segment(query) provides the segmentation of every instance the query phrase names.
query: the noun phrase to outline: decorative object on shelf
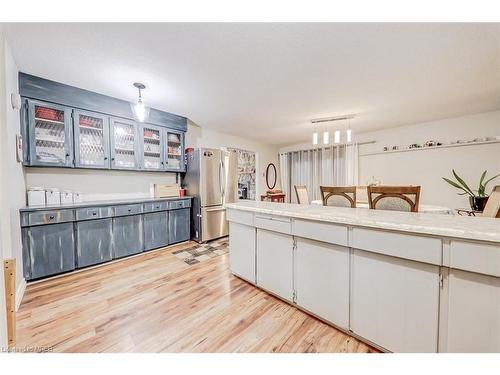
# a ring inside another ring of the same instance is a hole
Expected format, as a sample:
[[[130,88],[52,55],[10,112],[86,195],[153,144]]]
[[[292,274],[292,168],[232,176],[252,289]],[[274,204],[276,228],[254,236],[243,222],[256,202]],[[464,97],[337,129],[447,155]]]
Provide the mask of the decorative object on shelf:
[[[424,143],[424,147],[433,147],[440,146],[444,145],[442,143],[437,141],[429,140]]]
[[[273,163],[269,163],[266,169],[266,184],[268,188],[268,189],[273,190],[276,185],[277,177],[277,173],[275,165]]]
[[[421,145],[414,143],[410,145],[409,144],[409,149],[421,148]]]
[[[498,174],[486,180],[485,180],[487,172],[485,169],[480,178],[477,190],[472,190],[462,178],[453,170],[452,171],[453,175],[456,181],[443,177],[443,178],[447,183],[456,188],[463,191],[457,195],[469,195],[469,202],[472,210],[481,212],[483,211],[488,199],[488,195],[486,193],[486,187],[489,182],[495,179],[500,176],[500,174]]]
[[[345,137],[346,143],[352,143],[352,130],[350,124],[350,119],[354,118],[355,114],[347,114],[349,115],[335,116],[337,117],[324,118],[312,119],[311,122],[314,126],[314,129],[312,139],[312,145],[316,146],[319,142],[318,125],[323,124],[324,126],[322,140],[323,140],[322,144],[325,146],[330,145],[330,131],[327,123],[336,121],[345,120]],[[333,144],[337,144],[341,143],[341,130],[336,129],[333,133]]]
[[[143,122],[147,119],[149,112],[149,108],[146,107],[143,101],[142,96],[142,91],[147,87],[143,84],[138,82],[136,82],[132,85],[137,88],[139,93],[138,95],[138,99],[137,103],[133,104],[132,107],[133,112],[138,122]]]

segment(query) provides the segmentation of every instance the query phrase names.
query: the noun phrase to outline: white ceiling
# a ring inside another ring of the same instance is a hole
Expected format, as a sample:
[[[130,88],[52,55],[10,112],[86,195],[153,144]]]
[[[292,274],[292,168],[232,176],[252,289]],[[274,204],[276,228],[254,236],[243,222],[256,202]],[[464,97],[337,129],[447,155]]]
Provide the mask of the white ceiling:
[[[21,71],[128,100],[134,100],[137,94],[131,83],[139,81],[147,85],[144,95],[148,105],[188,117],[200,126],[281,146],[309,141],[311,133],[310,119],[352,113],[358,114],[351,124],[355,132],[359,132],[492,110],[500,108],[500,24],[258,24],[137,24],[10,24],[6,27],[8,40]]]

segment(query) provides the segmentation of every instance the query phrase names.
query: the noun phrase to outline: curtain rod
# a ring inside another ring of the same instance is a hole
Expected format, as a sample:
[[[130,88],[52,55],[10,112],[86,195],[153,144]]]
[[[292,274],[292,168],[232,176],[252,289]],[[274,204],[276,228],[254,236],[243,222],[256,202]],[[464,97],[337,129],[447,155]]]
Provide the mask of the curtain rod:
[[[328,145],[319,147],[305,148],[281,152],[278,154],[284,154],[293,152],[304,151],[308,151],[326,149],[333,147],[345,146],[357,143],[355,142],[351,143],[345,143],[334,145]],[[362,145],[373,144],[377,142],[374,140],[370,140],[372,141],[358,142],[357,145]]]

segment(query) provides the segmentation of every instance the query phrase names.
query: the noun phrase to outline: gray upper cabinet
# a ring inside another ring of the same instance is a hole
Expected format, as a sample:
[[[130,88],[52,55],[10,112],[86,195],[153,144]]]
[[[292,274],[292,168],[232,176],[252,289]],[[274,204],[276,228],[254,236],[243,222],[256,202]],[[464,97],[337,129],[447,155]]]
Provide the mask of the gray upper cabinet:
[[[148,124],[141,124],[140,128],[141,168],[147,170],[159,171],[165,169],[164,151],[164,140],[162,136],[162,128],[160,127]]]
[[[165,148],[166,168],[167,171],[183,172],[185,171],[184,154],[184,133],[167,129],[164,129]]]
[[[139,169],[138,156],[139,147],[137,127],[135,122],[128,120],[115,118],[111,118],[110,127],[111,162],[111,167],[114,169],[129,169],[134,170]]]
[[[70,167],[73,165],[73,144],[71,115],[72,109],[67,107],[34,100],[28,100],[28,115],[29,157],[29,164],[35,166],[47,166]]]
[[[77,110],[73,111],[73,118],[74,124],[75,166],[81,168],[93,168],[106,169],[110,168],[109,121],[110,117],[92,112]]]

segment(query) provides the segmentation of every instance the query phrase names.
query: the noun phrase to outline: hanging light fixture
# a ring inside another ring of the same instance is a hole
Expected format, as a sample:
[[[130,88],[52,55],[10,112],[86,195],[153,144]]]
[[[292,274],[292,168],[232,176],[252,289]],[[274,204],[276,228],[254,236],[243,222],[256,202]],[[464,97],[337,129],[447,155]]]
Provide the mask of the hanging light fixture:
[[[149,108],[146,107],[143,101],[142,96],[142,91],[147,87],[143,84],[137,82],[132,85],[137,88],[139,92],[137,103],[133,104],[131,104],[133,112],[135,117],[139,122],[143,122],[147,119],[149,112]]]
[[[329,132],[327,127],[325,127],[323,134],[323,143],[324,145],[328,145],[329,143]]]
[[[348,121],[348,126],[346,130],[346,141],[347,143],[351,143],[352,141],[352,130],[350,124],[350,118]]]
[[[314,119],[310,122],[315,126],[313,134],[313,145],[318,145],[318,135],[317,124],[336,121],[343,120],[347,121],[355,117],[354,113],[347,115],[339,116],[335,117]],[[323,144],[326,145],[330,144],[330,133],[326,125],[323,132]],[[333,134],[333,144],[339,144],[341,140],[341,130],[335,130]],[[352,132],[350,128],[350,120],[348,127],[345,127],[346,137],[347,143],[352,142]]]
[[[316,125],[313,133],[313,135],[312,144],[315,145],[319,144],[318,143],[318,133]]]

